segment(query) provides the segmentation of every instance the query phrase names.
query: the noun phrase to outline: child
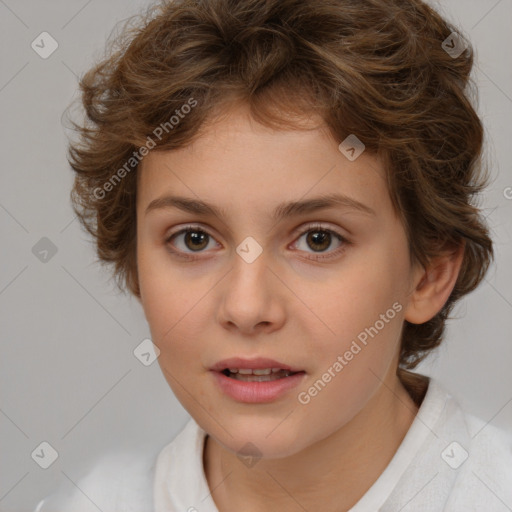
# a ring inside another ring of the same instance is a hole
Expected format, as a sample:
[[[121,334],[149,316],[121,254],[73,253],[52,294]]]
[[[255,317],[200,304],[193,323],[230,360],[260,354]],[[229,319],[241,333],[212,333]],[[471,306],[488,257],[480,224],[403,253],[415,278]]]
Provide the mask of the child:
[[[114,264],[114,276],[141,301],[164,376],[191,418],[181,433],[154,458],[110,458],[80,481],[73,497],[55,496],[39,504],[37,511],[199,511],[451,511],[512,510],[512,443],[509,435],[462,411],[453,398],[434,380],[410,371],[442,341],[445,323],[455,303],[481,283],[492,257],[492,242],[474,199],[486,184],[481,158],[483,127],[466,94],[473,62],[471,48],[454,28],[421,0],[174,0],[155,7],[140,26],[127,31],[118,48],[81,79],[87,123],[79,126],[80,140],[70,144],[70,162],[76,174],[72,200],[79,219],[96,240],[100,260]]]

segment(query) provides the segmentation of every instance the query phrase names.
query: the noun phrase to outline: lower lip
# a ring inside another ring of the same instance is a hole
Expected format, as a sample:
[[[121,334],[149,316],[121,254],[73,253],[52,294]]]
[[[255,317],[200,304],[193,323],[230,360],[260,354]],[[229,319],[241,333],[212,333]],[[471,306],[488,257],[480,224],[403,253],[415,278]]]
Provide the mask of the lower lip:
[[[214,370],[213,373],[219,386],[224,393],[236,401],[247,403],[267,403],[275,400],[297,386],[302,381],[305,376],[305,372],[300,372],[293,375],[272,381],[262,382],[245,382],[228,377],[222,373]]]

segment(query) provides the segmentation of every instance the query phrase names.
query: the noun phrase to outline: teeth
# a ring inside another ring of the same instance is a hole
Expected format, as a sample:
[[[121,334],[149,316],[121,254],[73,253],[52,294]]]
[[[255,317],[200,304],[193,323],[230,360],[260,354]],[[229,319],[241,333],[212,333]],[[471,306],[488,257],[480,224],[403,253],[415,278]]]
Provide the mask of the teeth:
[[[278,380],[289,376],[289,372],[283,372],[281,373],[272,373],[264,375],[260,375],[252,374],[251,375],[236,373],[230,375],[231,378],[242,381],[247,382],[265,382],[269,381]]]
[[[242,369],[230,368],[228,377],[230,377],[236,380],[241,380],[247,382],[263,382],[277,380],[290,376],[292,372],[278,368],[254,369]]]
[[[229,368],[230,373],[239,373],[243,375],[269,375],[272,373],[277,373],[281,371],[285,371],[278,368],[253,369],[243,369]]]
[[[271,371],[271,368],[266,368],[268,369],[254,369],[253,372],[254,375],[270,375]]]

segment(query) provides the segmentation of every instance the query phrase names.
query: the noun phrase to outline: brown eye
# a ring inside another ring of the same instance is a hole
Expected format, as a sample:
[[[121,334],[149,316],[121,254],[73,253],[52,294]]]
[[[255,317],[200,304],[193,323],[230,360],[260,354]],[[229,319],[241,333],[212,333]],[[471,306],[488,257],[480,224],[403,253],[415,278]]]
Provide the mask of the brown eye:
[[[322,252],[329,248],[331,244],[332,237],[330,232],[326,231],[322,231],[318,230],[319,231],[309,231],[306,238],[308,246],[313,249]]]
[[[294,244],[295,249],[311,254],[307,259],[318,260],[332,258],[340,255],[350,243],[345,237],[333,230],[317,225],[310,225],[302,233]],[[333,246],[337,241],[337,245]],[[329,250],[332,246],[333,250]]]
[[[194,251],[204,249],[208,245],[207,243],[209,235],[203,232],[197,231],[187,231],[184,238],[184,242],[187,248],[189,248]]]
[[[201,252],[205,250],[213,239],[209,234],[202,230],[194,227],[188,227],[170,236],[165,242],[173,247],[173,251],[188,254],[196,252]]]

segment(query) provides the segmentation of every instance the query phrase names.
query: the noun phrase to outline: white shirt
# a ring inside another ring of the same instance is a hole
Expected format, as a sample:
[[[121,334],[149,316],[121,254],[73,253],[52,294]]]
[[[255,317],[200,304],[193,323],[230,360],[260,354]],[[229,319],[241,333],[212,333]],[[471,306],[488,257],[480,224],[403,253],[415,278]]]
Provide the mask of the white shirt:
[[[429,379],[428,389],[417,415],[392,459],[380,476],[349,512],[469,512],[504,512],[512,510],[512,435],[462,411],[457,402],[435,379]],[[71,495],[57,493],[40,502],[34,512],[112,512],[219,512],[212,499],[203,468],[203,449],[206,432],[191,418],[174,440],[163,448],[156,458],[131,454],[119,454],[104,460],[77,483],[77,487]]]

